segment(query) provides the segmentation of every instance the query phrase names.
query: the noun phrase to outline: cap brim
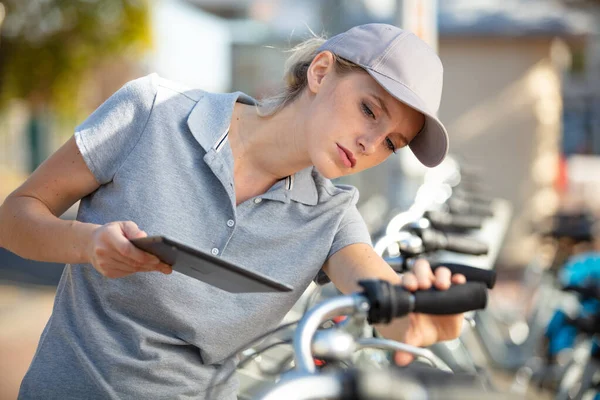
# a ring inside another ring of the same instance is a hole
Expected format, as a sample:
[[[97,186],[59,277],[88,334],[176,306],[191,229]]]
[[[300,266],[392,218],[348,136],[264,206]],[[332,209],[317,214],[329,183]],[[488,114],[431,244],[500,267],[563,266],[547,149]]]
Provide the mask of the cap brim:
[[[416,137],[410,142],[409,147],[418,160],[424,165],[428,167],[434,167],[438,165],[443,161],[447,154],[449,145],[448,135],[446,129],[433,113],[428,110],[425,104],[412,90],[396,81],[368,68],[364,68],[384,89],[399,101],[422,113],[425,117],[425,123],[422,129]]]

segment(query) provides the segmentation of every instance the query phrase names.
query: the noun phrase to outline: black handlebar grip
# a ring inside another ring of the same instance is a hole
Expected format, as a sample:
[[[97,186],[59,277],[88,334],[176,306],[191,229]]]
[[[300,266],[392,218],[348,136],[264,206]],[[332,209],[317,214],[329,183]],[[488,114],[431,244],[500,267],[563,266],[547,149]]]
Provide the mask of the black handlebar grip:
[[[448,268],[452,274],[460,274],[464,275],[469,282],[480,282],[485,284],[487,288],[492,289],[496,282],[496,271],[473,267],[461,264],[451,263],[442,263],[431,264],[431,268],[434,272],[438,268],[443,266]]]
[[[493,203],[494,199],[493,197],[486,195],[481,193],[463,190],[455,189],[452,195],[457,198],[465,200],[469,202],[483,204],[489,206]]]
[[[437,211],[428,211],[425,215],[433,227],[441,230],[448,229],[460,229],[464,230],[481,229],[483,222],[483,217],[469,215],[453,214]]]
[[[563,227],[559,227],[551,230],[544,235],[549,236],[558,239],[564,238],[568,238],[578,243],[585,242],[590,242],[594,240],[594,235],[590,227],[573,227],[567,228]]]
[[[573,285],[569,285],[562,288],[563,291],[567,291],[574,292],[579,294],[583,297],[587,299],[600,299],[600,289],[595,285],[587,285],[581,286]]]
[[[589,316],[578,317],[574,318],[566,317],[566,323],[575,327],[580,331],[584,333],[590,334],[594,334],[598,333],[598,327],[599,329],[597,318],[593,315],[587,315]]]
[[[470,204],[469,211],[473,214],[485,217],[493,217],[494,215],[494,211],[491,205],[487,205],[475,203],[468,203]]]
[[[465,254],[476,255],[483,255],[487,254],[489,250],[489,246],[487,244],[475,239],[471,238],[448,234],[446,236],[447,242],[444,247],[445,250],[457,252]]]
[[[487,301],[487,288],[483,283],[473,282],[452,286],[447,290],[431,290],[411,292],[401,285],[393,285],[387,280],[367,279],[357,282],[363,289],[362,294],[370,305],[368,312],[368,320],[370,324],[383,323],[389,323],[392,319],[405,316],[411,312],[415,312],[438,315],[451,315],[485,308]]]
[[[413,293],[414,299],[414,305],[413,312],[438,315],[448,315],[461,313],[485,308],[487,304],[487,289],[484,284],[477,282],[468,282],[464,284],[454,285],[447,290],[437,291],[439,290],[417,291]]]
[[[483,217],[490,217],[494,216],[494,210],[489,206],[483,205],[475,203],[471,203],[461,199],[450,197],[447,202],[450,212],[456,214],[464,214],[475,215]]]
[[[475,180],[464,179],[464,176],[456,187],[457,189],[473,192],[477,192],[479,193],[484,192],[488,192],[488,187],[479,181]]]

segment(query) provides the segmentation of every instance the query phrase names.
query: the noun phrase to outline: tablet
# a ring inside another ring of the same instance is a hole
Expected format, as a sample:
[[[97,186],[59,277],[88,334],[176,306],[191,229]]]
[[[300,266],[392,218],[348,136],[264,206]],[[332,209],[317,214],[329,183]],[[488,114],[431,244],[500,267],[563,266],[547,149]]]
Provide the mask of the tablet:
[[[294,288],[258,273],[249,271],[240,266],[234,264],[223,259],[193,248],[163,236],[150,236],[152,237],[139,238],[130,240],[135,246],[158,257],[162,261],[167,264],[172,265],[174,270],[229,292],[236,293],[263,292],[289,292]]]

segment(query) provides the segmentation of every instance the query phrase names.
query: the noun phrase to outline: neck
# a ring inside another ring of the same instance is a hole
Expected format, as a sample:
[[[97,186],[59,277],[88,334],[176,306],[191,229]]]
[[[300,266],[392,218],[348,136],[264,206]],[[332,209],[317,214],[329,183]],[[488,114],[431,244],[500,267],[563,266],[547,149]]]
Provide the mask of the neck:
[[[234,176],[242,176],[253,181],[261,182],[268,185],[310,166],[311,162],[307,152],[302,109],[303,98],[299,99],[274,115],[269,117],[261,117],[257,115],[255,107],[236,103],[233,114],[230,128],[229,139],[234,159]]]

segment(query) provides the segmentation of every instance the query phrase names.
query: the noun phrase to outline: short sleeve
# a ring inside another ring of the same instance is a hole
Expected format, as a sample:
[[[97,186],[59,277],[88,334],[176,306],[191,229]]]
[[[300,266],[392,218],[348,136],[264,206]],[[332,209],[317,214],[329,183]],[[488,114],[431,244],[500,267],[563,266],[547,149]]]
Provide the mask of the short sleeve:
[[[356,206],[359,196],[357,191],[355,188],[352,199],[342,218],[335,236],[327,258],[331,257],[335,253],[345,247],[352,244],[361,243],[372,245],[370,234],[363,218],[360,214]]]
[[[134,80],[126,84],[109,98],[80,125],[75,129],[75,140],[84,160],[98,182],[102,184],[110,182],[127,157],[140,139],[151,114],[157,90],[157,74],[153,74]]]

